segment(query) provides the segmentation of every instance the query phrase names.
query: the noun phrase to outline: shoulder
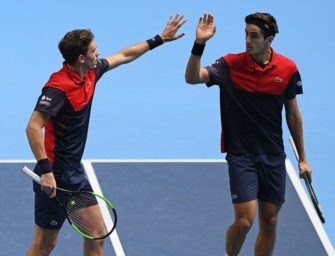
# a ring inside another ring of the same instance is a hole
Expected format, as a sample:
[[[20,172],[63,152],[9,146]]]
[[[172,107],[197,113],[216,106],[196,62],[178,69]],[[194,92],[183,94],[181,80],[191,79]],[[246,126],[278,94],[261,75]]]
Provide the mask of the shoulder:
[[[230,66],[237,65],[241,65],[247,61],[247,58],[250,57],[247,53],[243,52],[241,53],[232,53],[226,54],[226,55],[222,57],[225,62]]]
[[[276,63],[284,68],[291,70],[293,72],[294,72],[298,71],[297,67],[294,61],[291,59],[281,54],[274,52],[272,53],[274,54],[273,56],[274,60]]]
[[[52,74],[47,82],[44,86],[44,88],[51,87],[55,88],[62,91],[65,91],[65,87],[66,81],[70,79],[67,73],[62,69]]]

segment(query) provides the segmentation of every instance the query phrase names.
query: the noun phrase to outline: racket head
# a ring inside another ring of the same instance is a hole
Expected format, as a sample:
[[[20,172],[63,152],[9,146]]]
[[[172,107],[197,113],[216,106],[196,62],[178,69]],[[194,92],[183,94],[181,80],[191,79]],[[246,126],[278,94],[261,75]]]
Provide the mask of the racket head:
[[[103,239],[107,237],[112,233],[116,226],[117,220],[117,215],[112,203],[104,197],[93,192],[85,191],[73,193],[69,199],[64,206],[66,214],[67,219],[71,226],[77,233],[86,238],[92,240]]]

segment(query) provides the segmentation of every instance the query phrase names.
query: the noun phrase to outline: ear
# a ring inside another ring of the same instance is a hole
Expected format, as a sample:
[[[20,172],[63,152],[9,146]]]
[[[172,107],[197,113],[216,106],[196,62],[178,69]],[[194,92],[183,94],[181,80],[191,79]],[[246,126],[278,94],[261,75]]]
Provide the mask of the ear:
[[[273,36],[270,36],[266,38],[266,40],[269,46],[270,46],[274,38]]]
[[[84,55],[80,54],[82,55],[79,55],[78,59],[81,64],[83,64],[85,62],[85,58]]]

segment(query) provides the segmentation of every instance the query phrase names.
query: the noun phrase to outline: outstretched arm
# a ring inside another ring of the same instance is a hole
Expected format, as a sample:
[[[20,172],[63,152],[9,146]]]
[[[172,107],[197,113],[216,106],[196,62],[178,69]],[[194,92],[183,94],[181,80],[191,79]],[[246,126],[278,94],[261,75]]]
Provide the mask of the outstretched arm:
[[[123,64],[128,63],[136,59],[146,52],[164,43],[176,40],[184,36],[184,33],[176,34],[179,29],[186,21],[183,15],[178,14],[170,18],[166,26],[160,35],[157,36],[144,42],[142,42],[126,48],[111,56],[107,57],[107,60],[109,64],[109,70],[113,69]]]
[[[204,14],[204,16],[199,18],[199,21],[196,30],[196,39],[193,46],[192,53],[189,59],[186,70],[185,77],[186,82],[191,84],[206,83],[209,81],[209,76],[207,71],[205,68],[201,68],[201,64],[200,62],[203,51],[206,43],[209,39],[213,37],[216,31],[216,27],[214,24],[214,16],[210,14]]]
[[[292,137],[296,146],[298,152],[299,158],[299,167],[300,177],[306,172],[310,180],[311,180],[311,176],[312,170],[307,160],[304,147],[303,129],[302,120],[301,114],[298,107],[297,100],[296,98],[295,98],[291,100],[287,100],[285,103],[286,121]]]

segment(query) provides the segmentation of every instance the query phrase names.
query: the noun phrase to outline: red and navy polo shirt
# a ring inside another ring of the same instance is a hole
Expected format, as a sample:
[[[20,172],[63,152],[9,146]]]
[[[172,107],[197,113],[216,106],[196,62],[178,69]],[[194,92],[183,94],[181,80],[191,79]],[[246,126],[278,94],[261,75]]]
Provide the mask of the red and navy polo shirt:
[[[206,86],[218,85],[220,89],[220,105],[222,130],[221,139],[221,151],[232,153],[264,153],[268,154],[277,153],[283,153],[284,149],[282,135],[282,111],[285,100],[290,100],[295,98],[296,94],[302,94],[302,85],[300,75],[296,66],[293,61],[275,52],[272,50],[272,55],[268,64],[264,67],[260,67],[253,59],[251,55],[245,52],[237,54],[229,54],[219,59],[213,64],[206,67],[209,74],[209,81]]]
[[[44,142],[47,155],[54,169],[62,170],[68,168],[78,168],[84,151],[88,130],[92,102],[97,82],[107,70],[109,66],[106,59],[100,59],[96,68],[89,71],[83,79],[77,73],[70,69],[66,63],[63,63],[63,67],[57,72],[52,74],[48,81],[43,88],[34,111],[39,111],[49,115],[49,119],[45,126]]]

